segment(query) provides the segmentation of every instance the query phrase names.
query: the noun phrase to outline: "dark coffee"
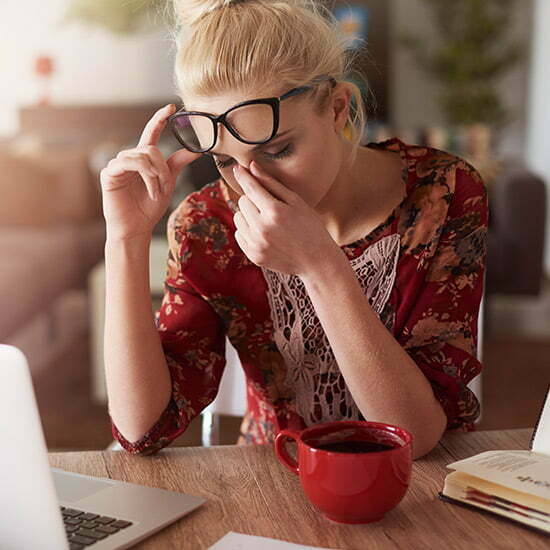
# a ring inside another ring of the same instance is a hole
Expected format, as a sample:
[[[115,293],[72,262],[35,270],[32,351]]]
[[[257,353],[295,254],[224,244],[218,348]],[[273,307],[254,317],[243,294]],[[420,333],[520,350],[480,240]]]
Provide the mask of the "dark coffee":
[[[384,451],[394,449],[394,447],[390,445],[370,441],[358,440],[350,440],[348,441],[341,441],[333,442],[317,445],[315,447],[322,450],[334,452],[349,453],[368,453]]]

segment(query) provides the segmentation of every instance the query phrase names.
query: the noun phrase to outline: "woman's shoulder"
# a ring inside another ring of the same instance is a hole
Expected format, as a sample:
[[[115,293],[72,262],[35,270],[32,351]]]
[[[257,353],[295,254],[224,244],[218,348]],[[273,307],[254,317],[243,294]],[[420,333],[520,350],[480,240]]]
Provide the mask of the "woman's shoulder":
[[[201,188],[187,195],[176,207],[169,216],[167,226],[169,232],[184,233],[191,233],[199,236],[211,226],[232,224],[234,204],[223,179],[219,178],[205,185]]]
[[[233,202],[226,185],[222,178],[219,178],[190,193],[177,205],[170,215],[170,221],[172,225],[184,226],[187,219],[192,218],[202,218],[216,216],[226,217],[228,213],[232,208]]]
[[[419,215],[423,212],[427,212],[433,223],[435,211],[439,211],[439,221],[443,223],[446,218],[461,215],[472,208],[487,208],[487,187],[480,173],[469,161],[457,154],[433,147],[407,143],[396,137],[375,145],[400,153],[406,173],[405,178],[407,182],[407,194],[404,204],[404,208]]]
[[[468,185],[471,190],[477,189],[478,193],[485,189],[485,184],[479,172],[469,161],[455,153],[433,147],[406,142],[397,137],[393,137],[384,141],[370,143],[369,146],[399,153],[407,170],[409,181],[412,188],[419,185],[425,187],[430,186],[434,187],[442,185],[448,187],[453,194],[458,186]]]
[[[406,170],[407,194],[401,207],[397,230],[400,234],[403,251],[415,256],[420,253],[424,254],[435,249],[444,228],[467,222],[469,227],[473,222],[478,226],[487,225],[487,190],[484,182],[477,169],[465,159],[454,153],[428,146],[406,143],[398,138],[393,138],[381,144],[384,148],[400,152]]]
[[[233,244],[232,234],[234,230],[233,215],[233,203],[224,181],[220,178],[207,184],[186,196],[170,214],[167,223],[167,232],[169,244],[171,249],[178,252],[179,258],[183,260],[195,253],[219,255]]]
[[[487,187],[480,173],[471,163],[461,156],[442,150],[426,146],[426,153],[421,162],[416,165],[415,169],[418,176],[418,185],[422,185],[423,181],[433,180],[434,185],[445,191],[438,193],[448,205],[446,220],[447,224],[451,220],[469,220],[475,217],[477,225],[488,225],[488,194]]]
[[[426,188],[434,191],[438,188],[444,188],[449,196],[448,199],[452,198],[459,202],[474,195],[483,196],[487,193],[486,185],[477,169],[468,161],[460,155],[444,150],[432,147],[401,142],[396,147],[402,146],[407,160],[409,174],[413,174],[411,189]]]

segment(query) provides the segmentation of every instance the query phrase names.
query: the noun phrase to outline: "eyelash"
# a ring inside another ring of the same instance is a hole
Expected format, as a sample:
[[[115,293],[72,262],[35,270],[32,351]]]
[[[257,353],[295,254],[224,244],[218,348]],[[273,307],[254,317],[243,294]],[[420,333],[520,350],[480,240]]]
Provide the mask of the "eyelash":
[[[265,153],[267,155],[271,158],[277,160],[283,158],[292,154],[293,150],[291,144],[288,144],[284,149],[278,152],[273,154]],[[221,161],[214,159],[215,164],[219,168],[225,168],[232,164],[233,160]]]

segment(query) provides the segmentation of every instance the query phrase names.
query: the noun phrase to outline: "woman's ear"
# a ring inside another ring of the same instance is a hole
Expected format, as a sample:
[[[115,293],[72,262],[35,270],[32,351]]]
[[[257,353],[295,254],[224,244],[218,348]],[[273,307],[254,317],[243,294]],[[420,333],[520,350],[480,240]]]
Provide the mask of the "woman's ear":
[[[331,107],[331,111],[333,118],[334,130],[337,135],[341,134],[346,124],[349,112],[352,95],[351,90],[344,82],[339,82],[332,92]]]

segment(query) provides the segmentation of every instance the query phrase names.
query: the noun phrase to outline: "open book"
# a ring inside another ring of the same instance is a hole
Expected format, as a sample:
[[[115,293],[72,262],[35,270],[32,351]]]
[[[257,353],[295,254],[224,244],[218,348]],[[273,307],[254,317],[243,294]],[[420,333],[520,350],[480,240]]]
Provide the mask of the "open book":
[[[508,450],[486,451],[465,459],[448,464],[447,467],[456,470],[446,476],[443,489],[439,494],[440,498],[446,501],[480,508],[526,525],[538,531],[550,534],[550,384],[530,443],[530,450]]]

